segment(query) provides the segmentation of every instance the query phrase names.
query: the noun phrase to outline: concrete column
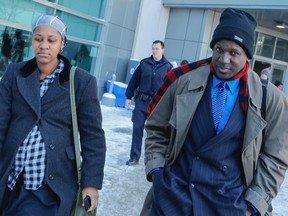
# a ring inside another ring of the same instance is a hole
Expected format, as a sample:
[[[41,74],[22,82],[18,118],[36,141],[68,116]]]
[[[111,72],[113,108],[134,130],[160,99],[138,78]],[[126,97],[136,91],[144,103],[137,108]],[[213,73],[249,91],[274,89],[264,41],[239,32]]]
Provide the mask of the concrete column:
[[[210,48],[210,43],[212,39],[213,34],[216,27],[219,23],[219,19],[221,15],[220,13],[215,11],[216,10],[206,10],[206,14],[204,22],[205,24],[203,28],[204,28],[202,41],[199,55],[199,59],[208,58],[206,57],[212,56],[212,51]]]
[[[162,4],[162,0],[142,0],[141,3],[140,8],[134,40],[131,57],[133,59],[138,59],[140,60],[146,57],[151,55],[152,51],[152,44],[154,40],[160,40],[164,41],[166,33],[166,31],[169,15],[170,9],[163,6]]]

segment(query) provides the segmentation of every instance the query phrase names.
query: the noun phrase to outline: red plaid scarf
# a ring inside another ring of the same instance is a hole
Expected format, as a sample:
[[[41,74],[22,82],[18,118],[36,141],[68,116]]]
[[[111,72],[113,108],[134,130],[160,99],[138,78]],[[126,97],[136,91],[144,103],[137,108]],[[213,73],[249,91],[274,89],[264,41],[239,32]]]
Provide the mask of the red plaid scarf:
[[[147,109],[148,114],[148,118],[163,95],[171,84],[181,76],[205,64],[210,64],[210,69],[211,73],[215,74],[215,70],[211,62],[212,57],[205,59],[201,60],[188,64],[183,65],[174,69],[170,70],[165,77],[163,82],[161,86],[157,92],[156,92]],[[240,86],[239,97],[241,109],[246,113],[248,108],[248,77],[249,63],[247,62],[242,70],[233,77],[232,76],[231,80],[235,80],[241,78],[240,82]]]

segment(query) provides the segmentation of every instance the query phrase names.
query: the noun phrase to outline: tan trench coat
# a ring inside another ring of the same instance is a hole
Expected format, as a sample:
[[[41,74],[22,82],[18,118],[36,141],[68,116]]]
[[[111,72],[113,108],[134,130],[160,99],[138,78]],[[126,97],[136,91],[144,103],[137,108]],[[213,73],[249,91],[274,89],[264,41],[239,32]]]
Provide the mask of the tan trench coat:
[[[245,199],[254,205],[262,215],[272,215],[272,210],[271,201],[276,195],[284,179],[286,170],[288,166],[288,104],[286,96],[281,92],[271,83],[268,84],[267,91],[266,121],[261,117],[262,87],[259,77],[256,73],[250,70],[248,74],[249,101],[242,152],[242,163],[245,175],[245,181],[247,189],[245,195]],[[173,164],[177,158],[181,150],[194,114],[201,98],[207,85],[209,73],[209,66],[206,65],[182,76],[171,85],[161,99],[148,120],[145,128],[147,132],[147,137],[145,141],[145,153],[146,175],[155,167],[163,167],[165,163]],[[146,198],[141,215],[149,215],[152,195],[152,188]],[[262,141],[262,131],[265,127],[265,145]]]

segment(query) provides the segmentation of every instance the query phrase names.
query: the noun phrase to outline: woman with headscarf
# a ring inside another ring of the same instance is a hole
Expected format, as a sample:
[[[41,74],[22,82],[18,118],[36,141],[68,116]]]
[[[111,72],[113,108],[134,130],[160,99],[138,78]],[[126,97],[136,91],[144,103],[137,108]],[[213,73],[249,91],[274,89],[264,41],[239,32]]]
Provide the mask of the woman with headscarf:
[[[20,63],[10,64],[0,83],[0,177],[0,215],[26,216],[39,215],[43,216],[69,215],[76,196],[77,188],[77,173],[74,148],[70,102],[69,76],[71,65],[67,59],[59,54],[66,45],[66,26],[58,16],[44,14],[36,18],[32,25],[32,45],[35,57],[28,61]],[[98,191],[102,186],[104,165],[106,148],[104,132],[102,128],[102,119],[97,92],[96,78],[78,67],[75,74],[75,92],[78,123],[82,154],[82,197],[91,196],[91,206],[88,211],[94,210],[98,204]]]

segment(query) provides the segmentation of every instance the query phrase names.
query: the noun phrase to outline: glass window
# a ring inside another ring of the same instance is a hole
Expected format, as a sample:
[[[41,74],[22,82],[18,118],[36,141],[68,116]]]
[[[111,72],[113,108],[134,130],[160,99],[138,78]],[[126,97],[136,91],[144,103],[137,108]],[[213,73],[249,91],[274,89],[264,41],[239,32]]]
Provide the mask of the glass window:
[[[53,13],[55,9],[34,2],[30,0],[16,0],[10,1],[4,0],[0,0],[1,5],[0,14],[0,19],[24,25],[31,26],[32,21],[38,16],[43,13]],[[57,11],[57,15],[67,24],[68,30],[68,35],[94,41],[99,41],[102,25],[83,18],[78,17],[61,11]],[[99,11],[95,15],[95,11],[92,10],[95,6],[102,13],[106,1],[97,1],[91,0],[86,4],[81,1],[67,1],[58,1],[68,7],[69,6],[74,7],[75,10],[87,13],[87,11],[93,12],[94,16],[101,13]]]
[[[97,23],[56,9],[56,14],[67,24],[67,35],[75,37],[73,41],[69,41],[62,54],[70,60],[72,64],[82,68],[93,74],[95,64],[99,49],[96,47],[75,42],[78,38],[99,42],[102,28],[102,24]],[[10,1],[6,0],[0,0],[1,7],[0,10],[0,20],[3,20],[23,26],[30,27],[33,20],[42,13],[55,13],[55,9],[29,0],[14,0]],[[14,61],[13,52],[13,44],[15,44],[15,33],[20,31],[21,37],[18,47],[21,47],[22,53],[17,61],[23,61],[28,60],[34,57],[34,54],[31,42],[31,37],[32,33],[23,27],[22,29],[17,29],[7,26],[0,25],[0,46],[2,50],[3,46],[7,51],[3,50],[4,54],[0,54],[0,77],[2,76],[8,64]],[[66,7],[86,14],[98,18],[103,18],[107,0],[85,0],[81,1],[59,0],[47,0],[50,2],[57,3]],[[11,47],[6,48],[8,43]]]
[[[0,41],[1,50],[0,67],[0,76],[3,76],[2,75],[9,63],[13,62],[18,63],[16,62],[21,62],[30,58],[30,54],[31,38],[31,32],[22,30],[0,25],[1,36]]]
[[[92,74],[93,74],[93,70],[97,55],[98,49],[96,47],[84,44],[78,43],[73,41],[69,41],[67,45],[61,54],[70,60],[71,64],[75,66],[77,66],[87,71]]]
[[[67,34],[76,37],[89,40],[95,41],[99,41],[100,39],[100,35],[102,27],[102,24],[99,24],[70,14],[61,11],[57,11],[57,15],[63,19],[67,26]]]
[[[288,62],[288,51],[287,53],[288,47],[288,41],[280,38],[277,39],[277,40],[275,52],[274,58],[278,60],[279,60],[283,61]]]
[[[59,4],[68,8],[81,12],[94,17],[103,19],[107,0],[83,0],[79,1],[63,0],[58,0],[58,4]]]
[[[1,33],[0,42],[1,51],[0,60],[0,76],[1,78],[6,69],[8,65],[12,62],[19,62],[23,61],[28,60],[34,57],[34,54],[31,42],[32,35],[30,31],[26,31],[0,25],[0,29]],[[70,60],[71,64],[75,65],[82,68],[92,74],[98,52],[98,48],[93,46],[83,44],[72,41],[68,41],[68,43],[61,54]],[[17,52],[15,46],[19,46]],[[15,38],[17,34],[20,37]]]
[[[265,57],[272,58],[275,42],[276,38],[272,36],[261,33],[259,33],[258,36],[256,46],[256,55],[262,56]]]
[[[13,22],[24,25],[31,26],[31,24],[34,18],[42,13],[52,13],[53,9],[40,4],[34,2],[30,0],[16,0],[10,1],[4,0],[0,0],[1,7],[0,12],[0,19],[2,19],[8,21]]]
[[[284,70],[280,68],[274,68],[273,71],[271,83],[272,81],[274,84],[275,80],[278,80],[282,82],[284,75]]]

